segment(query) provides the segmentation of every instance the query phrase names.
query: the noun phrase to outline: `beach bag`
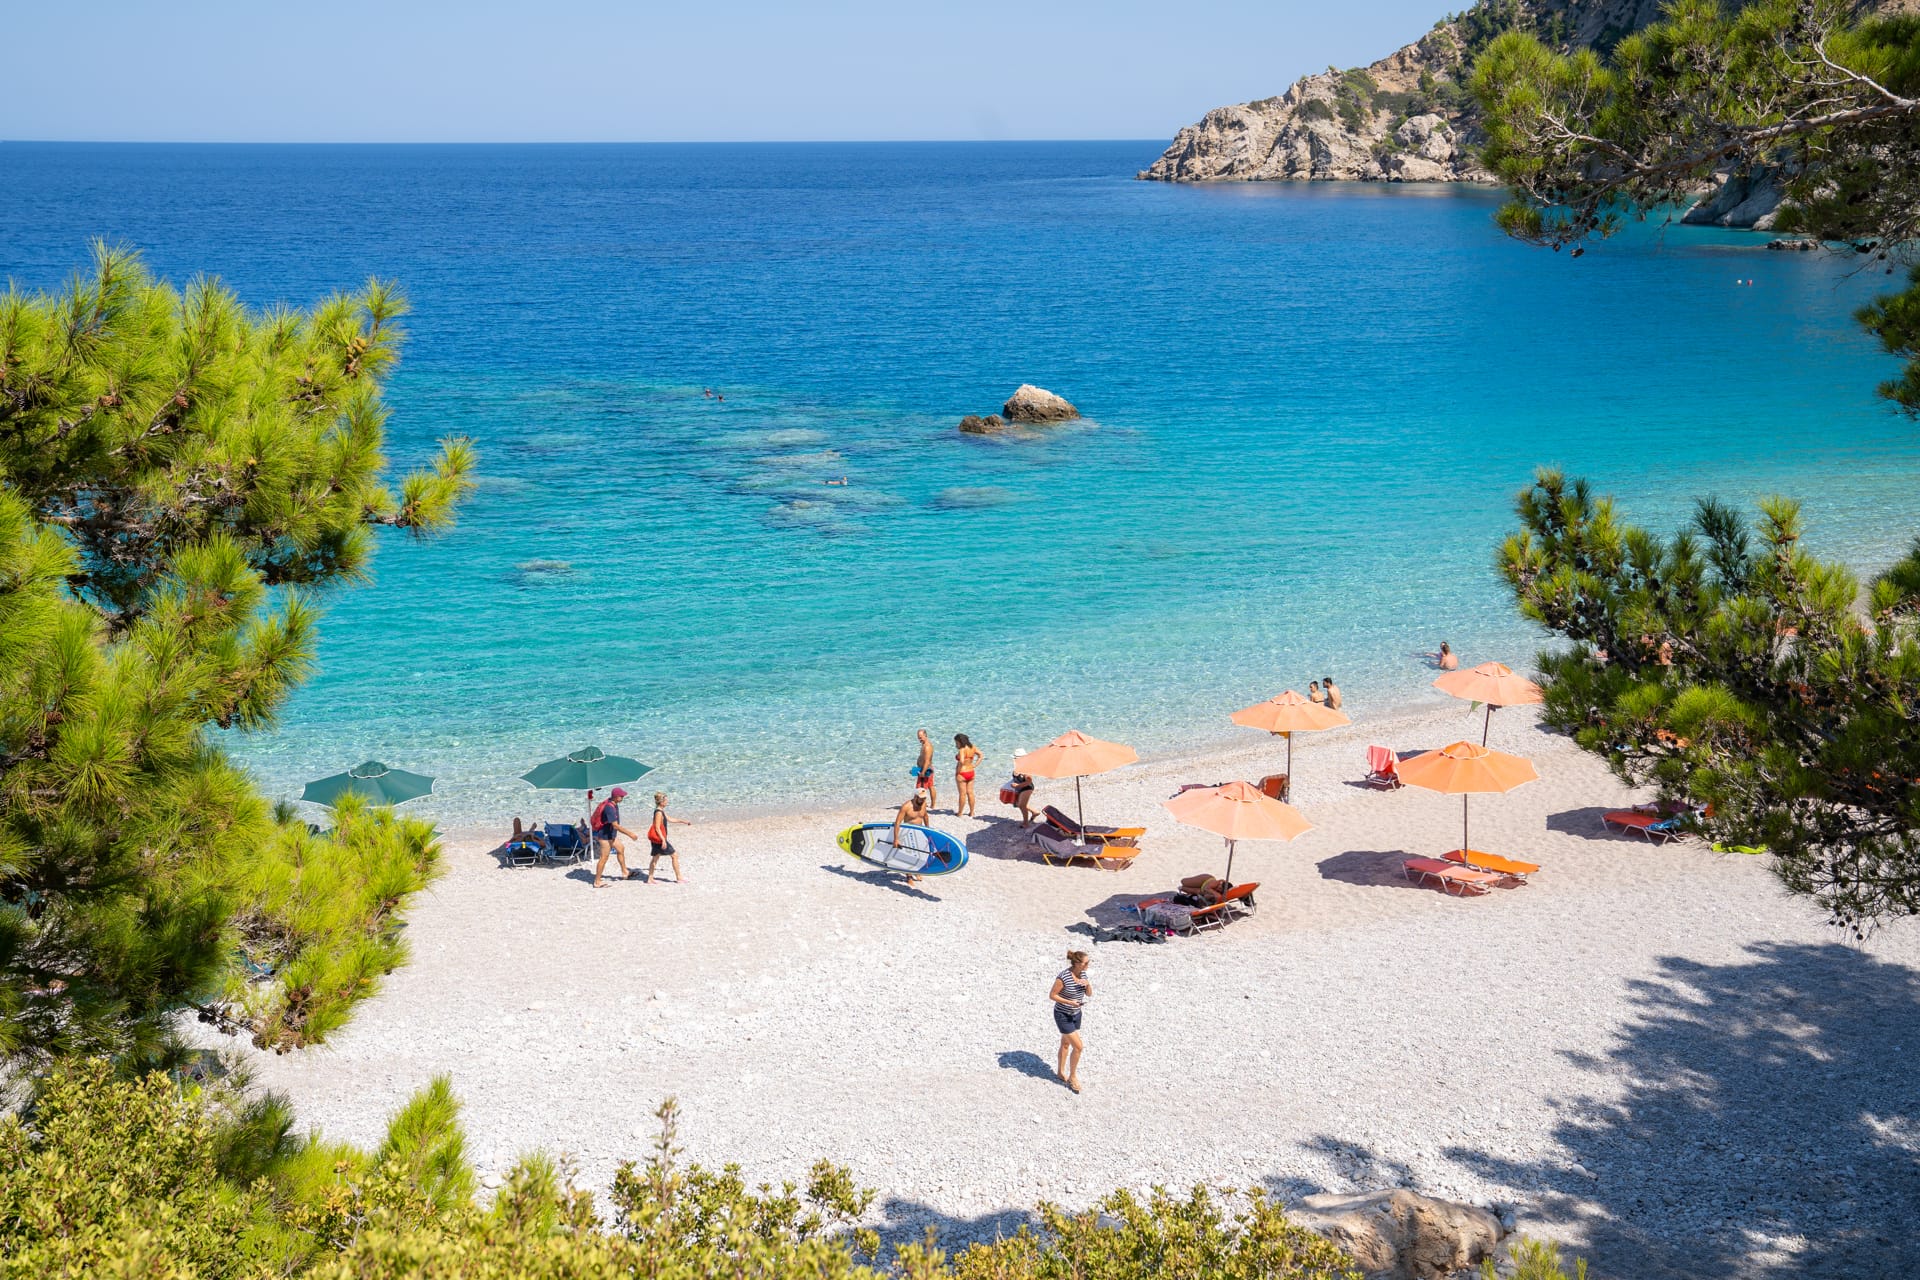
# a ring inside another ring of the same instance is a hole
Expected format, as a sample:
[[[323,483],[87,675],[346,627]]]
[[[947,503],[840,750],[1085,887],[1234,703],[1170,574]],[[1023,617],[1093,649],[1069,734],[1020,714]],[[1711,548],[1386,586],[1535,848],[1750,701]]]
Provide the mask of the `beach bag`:
[[[649,842],[657,846],[664,846],[668,844],[667,823],[665,819],[663,810],[656,808],[650,825],[646,834]]]
[[[598,832],[606,826],[605,817],[605,810],[614,802],[610,800],[605,800],[595,807],[589,819],[589,824],[593,831]]]
[[[1009,806],[1017,805],[1017,790],[1010,781],[1003,784],[999,791],[999,798],[1002,803]]]
[[[1191,909],[1172,903],[1158,903],[1142,910],[1142,922],[1151,927],[1183,932],[1191,928]]]

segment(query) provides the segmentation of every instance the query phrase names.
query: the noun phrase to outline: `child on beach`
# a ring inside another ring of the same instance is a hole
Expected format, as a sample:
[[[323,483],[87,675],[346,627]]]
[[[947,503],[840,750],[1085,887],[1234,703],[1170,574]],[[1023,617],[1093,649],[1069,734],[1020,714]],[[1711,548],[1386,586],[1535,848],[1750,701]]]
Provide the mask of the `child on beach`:
[[[1056,975],[1048,997],[1053,1005],[1054,1019],[1061,1036],[1055,1075],[1076,1094],[1082,1092],[1076,1071],[1084,1046],[1081,1031],[1083,1005],[1093,994],[1090,982],[1086,977],[1090,957],[1083,951],[1074,950],[1067,953],[1068,967]]]
[[[973,745],[968,735],[961,733],[954,736],[956,751],[956,816],[969,816],[975,814],[974,782],[979,762],[984,754]]]
[[[675,883],[686,883],[678,858],[677,850],[669,838],[669,823],[691,824],[691,820],[669,817],[666,806],[668,801],[667,793],[655,793],[655,808],[647,834],[650,845],[650,860],[646,875],[646,883],[655,883],[657,864],[662,857],[669,858],[675,877]]]

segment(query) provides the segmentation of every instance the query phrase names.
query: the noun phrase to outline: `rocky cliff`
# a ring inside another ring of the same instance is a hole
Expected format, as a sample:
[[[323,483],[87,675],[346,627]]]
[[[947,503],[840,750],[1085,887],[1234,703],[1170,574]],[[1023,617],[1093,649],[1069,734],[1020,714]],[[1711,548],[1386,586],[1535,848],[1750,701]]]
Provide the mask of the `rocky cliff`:
[[[1478,137],[1477,110],[1465,88],[1474,57],[1498,34],[1517,25],[1535,31],[1556,45],[1607,47],[1659,16],[1660,0],[1483,0],[1464,13],[1439,23],[1421,39],[1364,68],[1329,70],[1302,78],[1277,97],[1219,108],[1179,132],[1167,150],[1140,178],[1167,181],[1274,180],[1491,181],[1470,149]]]

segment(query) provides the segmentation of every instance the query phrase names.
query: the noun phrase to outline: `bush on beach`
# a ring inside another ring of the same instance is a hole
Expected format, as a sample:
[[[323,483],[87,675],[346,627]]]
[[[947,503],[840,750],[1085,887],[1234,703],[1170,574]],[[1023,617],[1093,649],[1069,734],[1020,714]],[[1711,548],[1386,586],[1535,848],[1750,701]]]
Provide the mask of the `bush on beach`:
[[[1040,1205],[1041,1228],[946,1255],[933,1240],[903,1247],[883,1264],[877,1235],[856,1225],[874,1200],[842,1168],[817,1163],[805,1185],[749,1188],[734,1165],[715,1171],[681,1163],[673,1103],[660,1108],[661,1129],[648,1159],[619,1169],[612,1192],[613,1218],[601,1220],[590,1196],[571,1187],[565,1166],[539,1154],[521,1159],[487,1207],[479,1206],[449,1083],[440,1077],[399,1112],[375,1153],[292,1135],[288,1110],[272,1097],[248,1102],[232,1083],[183,1087],[162,1073],[123,1079],[102,1059],[65,1061],[45,1076],[32,1109],[0,1121],[0,1280],[64,1276],[304,1276],[333,1280],[415,1277],[695,1280],[717,1274],[816,1280],[1067,1280],[1130,1280],[1196,1274],[1240,1280],[1358,1280],[1358,1273],[1336,1247],[1294,1223],[1263,1193],[1115,1194],[1085,1213]]]

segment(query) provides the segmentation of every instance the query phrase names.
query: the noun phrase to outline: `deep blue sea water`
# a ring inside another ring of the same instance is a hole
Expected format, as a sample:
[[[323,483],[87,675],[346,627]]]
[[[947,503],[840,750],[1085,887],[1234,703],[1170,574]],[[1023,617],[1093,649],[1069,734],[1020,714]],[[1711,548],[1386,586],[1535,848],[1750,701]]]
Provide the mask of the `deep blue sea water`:
[[[479,442],[483,480],[457,531],[433,544],[385,543],[373,585],[332,599],[316,677],[273,732],[234,742],[274,795],[371,755],[441,777],[440,793],[417,807],[452,823],[533,810],[514,774],[584,741],[661,764],[657,779],[695,809],[823,799],[903,784],[915,727],[973,733],[999,767],[1071,725],[1161,752],[1229,735],[1227,711],[1331,671],[1357,716],[1431,696],[1417,654],[1446,637],[1468,658],[1526,662],[1538,647],[1490,568],[1515,492],[1541,462],[1587,474],[1653,524],[1671,524],[1695,494],[1804,498],[1813,547],[1869,568],[1892,557],[1920,521],[1920,435],[1872,397],[1893,366],[1847,318],[1884,280],[1822,255],[1767,253],[1752,234],[1643,226],[1575,261],[1505,241],[1491,225],[1494,192],[1362,185],[1173,187],[1131,181],[1159,143],[1024,144],[434,147],[0,146],[0,272],[33,289],[58,285],[97,235],[135,245],[169,278],[216,273],[250,302],[304,304],[375,274],[400,280],[414,304],[404,361],[390,388],[392,456],[411,464],[451,432]],[[1023,380],[1066,394],[1089,420],[1036,441],[962,439],[958,417],[993,410]]]

